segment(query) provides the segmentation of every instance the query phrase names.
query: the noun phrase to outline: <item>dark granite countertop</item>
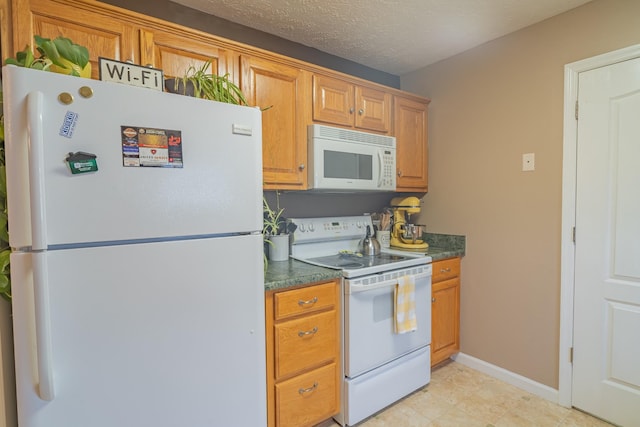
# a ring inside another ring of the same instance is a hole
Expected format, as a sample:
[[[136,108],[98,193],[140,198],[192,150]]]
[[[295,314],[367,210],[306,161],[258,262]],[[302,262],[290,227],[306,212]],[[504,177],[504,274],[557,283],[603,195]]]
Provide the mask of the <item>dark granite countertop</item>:
[[[269,261],[267,270],[265,273],[265,291],[284,289],[295,286],[330,280],[341,277],[341,272],[338,270],[315,266],[291,259],[284,261]],[[433,261],[455,257],[465,256],[466,240],[465,236],[441,234],[435,233],[424,233],[425,241],[430,244],[426,254],[432,257]]]
[[[428,250],[420,249],[416,250],[406,249],[400,249],[409,252],[423,253],[432,257],[433,261],[456,257],[461,257],[465,255],[466,243],[466,236],[431,233],[426,233],[422,235],[424,239],[429,245]]]
[[[322,281],[332,280],[341,276],[341,271],[312,265],[295,260],[291,259],[285,261],[269,261],[267,270],[265,273],[265,291],[275,290]]]

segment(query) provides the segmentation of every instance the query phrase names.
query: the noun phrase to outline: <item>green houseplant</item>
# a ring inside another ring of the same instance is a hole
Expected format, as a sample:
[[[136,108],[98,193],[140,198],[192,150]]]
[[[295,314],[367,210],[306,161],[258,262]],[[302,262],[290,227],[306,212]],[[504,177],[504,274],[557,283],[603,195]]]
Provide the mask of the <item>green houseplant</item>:
[[[35,35],[34,37],[36,49],[36,53],[40,56],[36,57],[29,46],[17,53],[15,58],[7,58],[6,64],[30,68],[88,78],[91,78],[91,64],[89,61],[89,53],[87,48],[73,43],[70,39],[62,37],[58,37],[52,40]]]
[[[275,261],[283,261],[289,258],[289,235],[286,226],[286,222],[283,216],[284,208],[280,208],[272,209],[269,205],[265,197],[263,197],[263,233],[265,241],[268,245],[269,259]],[[265,270],[268,265],[266,255],[265,257]]]
[[[5,158],[4,139],[4,119],[2,107],[2,91],[0,87],[0,296],[8,300],[11,300],[10,266],[10,262],[9,258],[11,253],[9,245],[7,213],[7,206]]]
[[[190,66],[182,77],[166,79],[165,87],[169,92],[192,96],[199,98],[240,105],[249,105],[240,88],[229,79],[229,73],[221,76],[207,72],[211,65],[211,60],[204,62],[199,68]]]

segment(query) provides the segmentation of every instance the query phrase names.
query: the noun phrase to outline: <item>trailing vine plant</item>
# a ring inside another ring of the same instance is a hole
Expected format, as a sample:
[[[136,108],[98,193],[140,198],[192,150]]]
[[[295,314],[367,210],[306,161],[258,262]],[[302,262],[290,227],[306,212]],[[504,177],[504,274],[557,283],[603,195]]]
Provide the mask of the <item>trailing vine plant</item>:
[[[6,179],[5,158],[4,135],[4,119],[2,107],[2,91],[0,88],[0,296],[8,300],[11,300],[10,264],[10,252],[8,230]]]

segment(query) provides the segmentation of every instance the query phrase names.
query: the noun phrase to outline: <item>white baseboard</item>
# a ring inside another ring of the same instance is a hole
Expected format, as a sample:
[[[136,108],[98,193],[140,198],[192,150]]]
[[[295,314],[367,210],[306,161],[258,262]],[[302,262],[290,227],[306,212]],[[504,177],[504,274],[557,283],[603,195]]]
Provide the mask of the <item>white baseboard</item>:
[[[481,372],[502,381],[557,404],[559,400],[559,394],[557,390],[543,384],[534,381],[528,378],[463,353],[459,353],[451,358],[461,364]]]

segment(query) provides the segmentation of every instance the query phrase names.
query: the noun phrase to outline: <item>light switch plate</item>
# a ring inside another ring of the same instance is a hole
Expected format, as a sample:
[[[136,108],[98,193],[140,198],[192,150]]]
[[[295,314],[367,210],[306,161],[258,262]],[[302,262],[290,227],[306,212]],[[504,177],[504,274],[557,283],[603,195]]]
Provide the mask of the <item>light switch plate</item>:
[[[527,153],[522,155],[522,171],[534,171],[535,169],[535,154],[533,153]]]

